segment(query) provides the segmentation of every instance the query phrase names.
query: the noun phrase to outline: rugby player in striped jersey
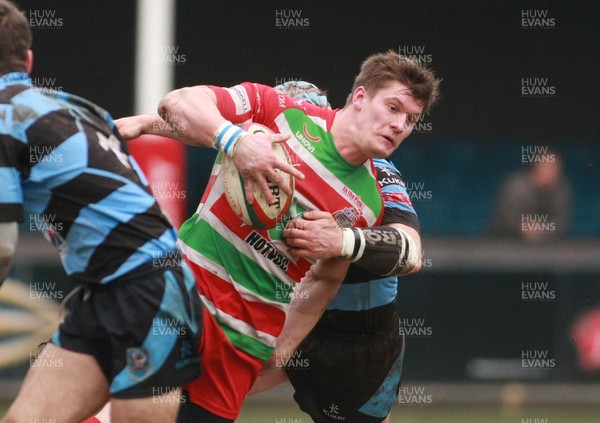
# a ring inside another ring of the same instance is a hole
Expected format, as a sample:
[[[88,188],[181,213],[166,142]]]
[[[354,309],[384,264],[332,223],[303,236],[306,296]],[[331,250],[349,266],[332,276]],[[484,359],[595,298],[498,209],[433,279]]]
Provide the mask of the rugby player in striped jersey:
[[[0,285],[6,277],[17,239],[17,223],[27,218],[58,250],[64,268],[75,288],[64,301],[68,313],[51,340],[33,362],[22,385],[2,422],[49,421],[78,423],[93,414],[110,398],[114,422],[171,422],[176,418],[180,401],[180,385],[193,379],[200,373],[198,350],[200,344],[201,308],[193,278],[177,248],[177,233],[161,210],[135,160],[131,157],[108,112],[85,99],[60,91],[35,89],[28,73],[32,70],[31,32],[27,18],[11,2],[0,0],[0,186]]]
[[[419,265],[421,250],[417,232],[412,228],[401,230],[383,225],[384,206],[373,158],[390,156],[411,132],[412,125],[436,98],[438,82],[432,72],[421,64],[391,52],[372,55],[363,63],[345,107],[339,110],[329,110],[295,99],[264,85],[247,82],[228,88],[212,86],[187,87],[170,92],[159,104],[159,114],[127,118],[118,123],[120,132],[128,139],[148,132],[168,136],[193,145],[214,147],[220,149],[208,187],[196,212],[179,230],[180,245],[194,273],[205,309],[201,351],[203,374],[187,386],[189,400],[180,411],[179,422],[229,422],[235,419],[265,360],[269,360],[286,319],[286,313],[295,285],[302,280],[302,291],[308,300],[294,310],[306,323],[304,330],[312,328],[337,290],[352,260],[367,260],[374,249],[385,247],[384,243],[371,243],[377,232],[381,238],[403,247],[396,250],[391,272],[398,266],[409,268]],[[280,182],[272,170],[274,165],[297,176],[293,203],[284,222],[272,230],[260,230],[244,225],[229,207],[224,195],[220,166],[222,153],[231,156],[236,166],[248,180],[265,188],[267,178]],[[282,239],[285,223],[307,211],[330,213],[344,232],[343,256],[315,261],[293,253]],[[271,150],[272,142],[284,142],[292,158],[293,167],[276,161]],[[247,134],[236,126],[251,121],[265,125],[278,134]],[[155,123],[161,118],[174,124],[169,128]]]
[[[404,337],[399,329],[395,303],[397,292],[398,277],[420,271],[420,263],[398,266],[398,251],[404,247],[395,244],[396,251],[391,248],[368,252],[369,258],[354,260],[339,290],[316,326],[297,348],[298,343],[304,336],[305,321],[296,329],[300,319],[291,318],[287,320],[270,361],[264,368],[251,393],[256,393],[273,387],[289,378],[295,390],[294,398],[302,410],[308,413],[315,422],[330,422],[345,421],[372,423],[387,422],[390,409],[395,402],[400,384],[404,352]],[[313,212],[305,214],[305,218],[291,222],[283,234],[288,246],[293,247],[294,254],[314,259],[342,255],[344,240],[342,230],[328,213]],[[415,229],[418,242],[419,222],[400,172],[387,159],[373,159],[384,204],[384,224],[403,230]],[[326,108],[330,107],[325,94],[313,84],[302,81],[290,81],[275,88],[291,96]],[[306,299],[299,297],[293,299],[287,311],[288,315],[293,314],[298,302]]]

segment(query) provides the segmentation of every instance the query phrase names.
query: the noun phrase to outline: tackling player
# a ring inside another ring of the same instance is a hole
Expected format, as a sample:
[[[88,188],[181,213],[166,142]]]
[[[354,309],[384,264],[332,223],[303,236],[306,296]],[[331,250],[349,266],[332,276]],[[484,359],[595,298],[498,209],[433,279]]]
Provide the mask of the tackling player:
[[[39,223],[38,228],[59,251],[64,269],[77,287],[64,301],[68,313],[42,354],[31,367],[3,422],[50,421],[78,423],[92,415],[111,398],[113,422],[162,422],[175,420],[179,406],[180,385],[194,379],[201,371],[197,353],[200,341],[201,309],[193,279],[176,246],[176,233],[159,208],[134,160],[130,156],[108,113],[85,99],[62,92],[41,92],[33,87],[28,74],[32,69],[31,32],[26,17],[11,2],[0,0],[0,186],[0,284],[6,277],[17,239],[17,225],[27,214]],[[43,365],[44,357],[52,357],[57,366]]]
[[[160,134],[196,145],[212,146],[233,157],[235,165],[258,168],[256,182],[266,185],[265,170],[275,162],[270,143],[285,140],[294,163],[306,178],[296,180],[296,189],[288,220],[308,210],[320,210],[331,214],[344,229],[345,241],[344,257],[358,259],[380,244],[371,242],[379,232],[386,239],[403,246],[391,256],[389,273],[420,260],[420,247],[415,240],[415,230],[400,231],[382,226],[383,205],[372,157],[388,157],[410,133],[414,121],[436,99],[438,82],[430,70],[393,52],[370,56],[363,64],[345,108],[338,110],[326,110],[312,104],[291,98],[269,87],[253,83],[243,83],[230,88],[200,86],[180,89],[170,93],[161,101],[159,112],[166,122],[178,117],[171,130],[163,130],[164,124],[154,125],[158,116],[131,117],[117,124],[127,138],[160,130]],[[303,279],[300,289],[309,300],[299,303],[287,320],[300,318],[308,332],[318,320],[345,274],[350,261],[338,258],[319,260],[314,267],[311,260],[295,254],[282,242],[283,224],[267,232],[242,225],[225,200],[218,156],[209,186],[196,213],[180,229],[180,244],[194,272],[206,310],[201,351],[205,373],[187,387],[190,400],[181,410],[179,420],[183,422],[231,422],[237,417],[242,403],[266,360],[271,356],[278,336],[286,320],[286,309],[294,286]],[[278,139],[275,135],[257,134],[249,135],[234,125],[251,121],[258,122],[279,133],[290,134]]]
[[[283,366],[295,390],[294,398],[302,410],[308,413],[315,422],[336,422],[342,420],[355,422],[376,423],[386,421],[399,389],[404,349],[403,339],[398,326],[399,318],[395,310],[395,299],[397,292],[397,277],[420,271],[420,263],[407,262],[403,267],[396,267],[391,276],[383,277],[390,271],[385,262],[403,247],[389,242],[382,248],[365,252],[362,257],[352,264],[337,294],[312,332],[306,337],[298,348],[294,349],[301,339],[302,332],[295,329],[293,320],[286,322],[269,365],[264,368],[251,393],[256,393],[273,387],[286,379]],[[344,232],[327,213],[305,212],[306,218],[292,221],[282,235],[298,256],[315,258],[342,255]],[[416,231],[415,241],[420,245],[418,220],[399,172],[391,162],[381,159],[375,159],[379,184],[384,202],[384,224],[402,231]],[[291,81],[274,88],[296,98],[324,107],[329,107],[325,94],[314,85],[303,81]],[[291,302],[289,313],[297,304]]]

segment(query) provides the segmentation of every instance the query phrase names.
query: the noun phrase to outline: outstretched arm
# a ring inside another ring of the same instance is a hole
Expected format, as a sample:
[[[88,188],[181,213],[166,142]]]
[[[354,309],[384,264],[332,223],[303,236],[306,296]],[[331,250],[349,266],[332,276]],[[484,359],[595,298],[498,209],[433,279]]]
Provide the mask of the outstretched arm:
[[[150,115],[140,115],[127,117],[115,120],[115,124],[121,135],[127,140],[136,138],[145,134],[159,135],[171,138],[189,145],[205,147],[212,147],[213,135],[219,125],[225,122],[216,105],[216,96],[212,90],[205,86],[195,86],[182,88],[169,92],[160,102],[158,106],[158,113]]]
[[[147,133],[168,137],[190,145],[217,148],[232,158],[236,167],[245,180],[246,192],[249,202],[254,200],[253,190],[256,183],[269,201],[276,201],[269,187],[267,179],[277,184],[286,194],[291,195],[291,189],[275,171],[275,168],[299,178],[304,178],[303,174],[290,164],[277,159],[272,150],[272,144],[286,141],[290,135],[263,133],[250,134],[233,125],[223,117],[217,106],[217,97],[213,90],[206,86],[194,86],[175,90],[167,94],[159,103],[158,114],[134,116],[116,120],[115,123],[121,135],[126,139],[132,139]]]

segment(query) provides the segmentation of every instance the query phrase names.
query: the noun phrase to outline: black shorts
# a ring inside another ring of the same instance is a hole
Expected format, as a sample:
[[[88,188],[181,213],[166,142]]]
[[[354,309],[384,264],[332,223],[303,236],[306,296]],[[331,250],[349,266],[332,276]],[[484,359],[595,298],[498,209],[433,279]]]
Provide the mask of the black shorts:
[[[379,423],[387,416],[397,397],[400,384],[404,344],[404,340],[399,330],[399,320],[395,311],[387,310],[386,323],[377,332],[366,334],[343,333],[331,330],[331,325],[318,324],[301,345],[286,366],[286,372],[295,391],[294,398],[302,410],[311,416],[314,421],[320,423],[328,422]],[[343,324],[349,321],[342,314],[336,318]]]
[[[181,260],[181,267],[177,265],[167,269],[158,269],[147,266],[136,269],[124,278],[106,285],[81,287],[66,302],[66,307],[69,312],[50,342],[68,350],[94,356],[110,384],[110,396],[117,398],[139,398],[162,395],[198,377],[201,371],[198,353],[202,323],[202,315],[200,301],[194,280],[186,264]]]

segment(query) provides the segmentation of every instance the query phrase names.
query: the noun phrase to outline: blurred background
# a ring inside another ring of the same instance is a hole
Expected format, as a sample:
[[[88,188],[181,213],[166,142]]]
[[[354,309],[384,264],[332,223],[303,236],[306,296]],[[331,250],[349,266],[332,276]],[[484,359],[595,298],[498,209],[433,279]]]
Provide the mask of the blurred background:
[[[391,158],[403,174],[421,222],[424,249],[423,272],[399,280],[398,308],[407,336],[403,384],[391,421],[508,421],[600,421],[600,142],[600,9],[596,1],[478,1],[404,0],[369,2],[315,1],[173,1],[173,39],[156,42],[141,60],[136,45],[136,16],[145,2],[98,0],[94,2],[23,0],[16,2],[28,16],[34,33],[34,84],[42,88],[62,90],[86,97],[110,111],[115,118],[154,110],[156,105],[135,103],[140,90],[156,91],[151,79],[136,92],[136,60],[145,62],[142,72],[151,76],[155,68],[168,68],[169,88],[201,84],[230,85],[249,80],[273,86],[291,80],[308,80],[326,90],[333,107],[342,107],[362,60],[374,52],[393,50],[426,62],[442,80],[442,98]],[[0,399],[9,403],[36,354],[36,346],[52,332],[57,316],[57,306],[72,288],[63,273],[56,253],[35,231],[35,222],[23,222],[21,238],[9,285],[0,290]],[[169,170],[132,142],[132,153],[140,156],[159,201],[171,203],[175,224],[194,211],[208,179],[215,152],[189,147],[169,159]],[[310,421],[292,404],[290,388],[250,399],[239,422],[274,422]],[[155,151],[164,158],[178,149],[163,143]],[[160,179],[171,171],[176,179]]]

